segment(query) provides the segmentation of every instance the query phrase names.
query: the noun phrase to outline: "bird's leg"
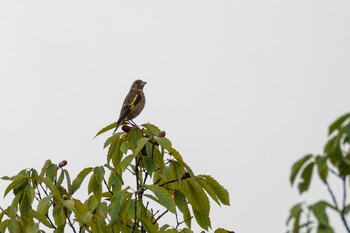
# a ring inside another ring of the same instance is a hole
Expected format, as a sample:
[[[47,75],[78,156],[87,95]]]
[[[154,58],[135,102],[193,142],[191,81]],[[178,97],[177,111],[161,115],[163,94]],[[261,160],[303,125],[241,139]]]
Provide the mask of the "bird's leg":
[[[130,123],[134,126],[138,127],[138,126],[133,120],[129,120]]]

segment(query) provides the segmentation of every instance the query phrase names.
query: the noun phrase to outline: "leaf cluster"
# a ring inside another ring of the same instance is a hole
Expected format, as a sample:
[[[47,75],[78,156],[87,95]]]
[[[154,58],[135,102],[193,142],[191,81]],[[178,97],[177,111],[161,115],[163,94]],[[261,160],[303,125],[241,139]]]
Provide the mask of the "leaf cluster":
[[[191,232],[192,223],[194,219],[202,229],[207,230],[211,229],[210,212],[210,198],[220,205],[230,205],[229,195],[226,189],[210,175],[195,175],[191,168],[187,165],[180,153],[173,146],[169,139],[165,137],[165,132],[151,124],[145,124],[140,127],[123,127],[124,131],[114,134],[105,141],[104,146],[107,150],[106,163],[102,166],[83,168],[75,179],[71,180],[69,173],[64,167],[67,163],[54,164],[48,159],[39,173],[34,169],[21,170],[16,176],[1,178],[10,182],[5,191],[5,196],[11,192],[14,196],[12,203],[8,208],[0,210],[0,232],[39,232],[49,228],[55,233],[62,232],[67,228],[71,228],[75,232],[99,232],[103,233],[122,232]],[[77,191],[87,186],[88,197],[85,201],[77,198]],[[162,224],[161,220],[165,214],[174,216],[174,224]],[[134,177],[135,183],[126,185],[125,178],[127,174]],[[97,136],[115,127],[114,123],[100,130]],[[217,229],[217,232],[230,232],[223,229]],[[82,185],[86,179],[86,185]]]
[[[333,228],[329,225],[328,216],[326,210],[328,208],[337,213],[340,217],[347,231],[350,232],[348,224],[345,217],[350,209],[350,205],[346,203],[347,188],[349,188],[350,172],[350,113],[341,116],[329,126],[328,140],[321,155],[308,154],[302,157],[293,164],[290,177],[291,186],[297,183],[297,188],[301,194],[308,191],[310,187],[312,179],[313,171],[317,170],[318,177],[323,183],[331,197],[331,203],[323,200],[311,205],[307,205],[304,203],[298,203],[291,208],[287,224],[291,226],[289,232],[297,233],[300,232],[310,232],[317,229],[317,233],[330,233],[334,232]],[[334,175],[339,180],[342,185],[343,190],[342,201],[337,200],[335,195],[328,180],[329,174]],[[306,219],[302,223],[301,219]]]

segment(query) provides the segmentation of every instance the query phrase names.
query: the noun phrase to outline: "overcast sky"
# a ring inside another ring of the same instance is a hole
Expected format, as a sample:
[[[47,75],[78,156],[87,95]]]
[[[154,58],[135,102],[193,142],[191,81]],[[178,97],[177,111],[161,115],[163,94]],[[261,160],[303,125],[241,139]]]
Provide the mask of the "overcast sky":
[[[145,87],[147,101],[145,109],[135,121],[140,124],[150,121],[166,131],[167,135],[196,174],[210,174],[229,190],[232,206],[219,208],[212,202],[211,215],[213,229],[224,227],[240,233],[254,233],[285,232],[285,221],[292,205],[299,200],[317,201],[321,197],[327,197],[326,190],[317,184],[310,187],[317,191],[300,197],[295,189],[290,189],[289,178],[291,165],[296,159],[309,152],[320,153],[326,140],[328,125],[337,117],[349,110],[350,89],[350,1],[301,0],[287,1],[274,0],[158,1],[100,1],[80,0],[32,1],[0,1],[0,157],[0,176],[16,174],[20,169],[32,167],[40,169],[47,158],[57,162],[68,159],[67,169],[75,176],[82,168],[104,164],[106,152],[101,148],[107,135],[91,140],[98,130],[117,119],[124,98],[132,82],[139,77],[148,83]],[[341,233],[344,229],[336,218],[332,222]],[[1,193],[8,183],[1,180]],[[1,207],[9,204],[0,200]]]

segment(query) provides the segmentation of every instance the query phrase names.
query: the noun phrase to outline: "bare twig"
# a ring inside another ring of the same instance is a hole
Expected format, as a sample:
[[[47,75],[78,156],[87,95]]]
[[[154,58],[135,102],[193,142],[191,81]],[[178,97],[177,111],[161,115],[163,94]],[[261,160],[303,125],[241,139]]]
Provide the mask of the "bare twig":
[[[151,223],[154,224],[162,217],[170,210],[165,210],[164,212],[155,219],[156,220]]]
[[[103,180],[106,187],[109,193],[111,193],[113,195],[114,194],[110,189],[105,179],[105,177]]]
[[[327,181],[325,182],[329,193],[330,193],[333,203],[334,204],[336,209],[339,211],[339,207],[335,196],[328,182]]]

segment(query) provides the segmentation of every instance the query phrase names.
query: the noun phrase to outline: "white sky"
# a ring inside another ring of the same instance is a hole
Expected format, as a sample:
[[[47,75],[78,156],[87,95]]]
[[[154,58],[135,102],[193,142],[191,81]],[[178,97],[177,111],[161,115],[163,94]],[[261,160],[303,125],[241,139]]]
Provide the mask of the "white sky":
[[[349,0],[329,1],[321,0],[307,1],[303,0],[287,1],[273,0],[199,1],[97,1],[85,0],[33,1],[0,1],[0,157],[0,176],[14,174],[23,168],[32,167],[40,169],[46,159],[58,162],[64,159],[69,160],[67,168],[74,176],[85,167],[104,164],[106,151],[101,150],[107,135],[91,140],[99,129],[116,120],[123,100],[133,80],[140,78],[148,82],[145,88],[147,103],[145,109],[135,122],[142,123],[149,121],[161,127],[195,172],[212,175],[229,190],[232,206],[219,208],[212,202],[211,215],[213,229],[224,227],[240,233],[263,232],[285,232],[285,221],[294,202],[307,199],[316,201],[326,190],[316,185],[310,187],[319,191],[299,197],[296,189],[290,189],[289,176],[292,163],[301,156],[309,152],[320,153],[326,139],[327,127],[334,119],[349,110],[350,86],[350,4]],[[336,218],[333,222],[341,232],[343,228]],[[0,193],[9,183],[2,181]],[[0,200],[0,207],[9,204]]]

